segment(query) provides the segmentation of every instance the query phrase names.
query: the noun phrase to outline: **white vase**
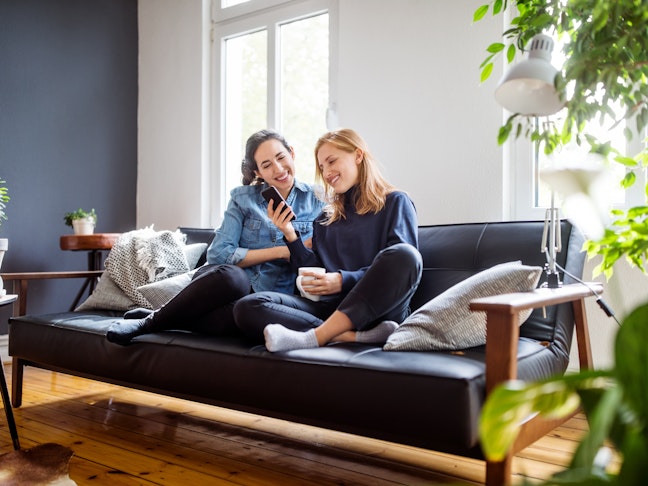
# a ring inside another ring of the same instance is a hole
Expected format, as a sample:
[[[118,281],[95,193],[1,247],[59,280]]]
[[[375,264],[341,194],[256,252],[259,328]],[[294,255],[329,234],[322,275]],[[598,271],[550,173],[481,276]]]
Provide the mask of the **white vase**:
[[[77,219],[72,221],[73,228],[74,234],[79,235],[86,235],[93,234],[95,225],[95,222],[93,218],[84,218],[82,219]]]
[[[8,249],[8,239],[6,238],[0,238],[0,270],[1,270],[3,258],[5,253]],[[1,277],[0,278],[0,297],[6,295],[6,291],[3,286],[3,281]]]

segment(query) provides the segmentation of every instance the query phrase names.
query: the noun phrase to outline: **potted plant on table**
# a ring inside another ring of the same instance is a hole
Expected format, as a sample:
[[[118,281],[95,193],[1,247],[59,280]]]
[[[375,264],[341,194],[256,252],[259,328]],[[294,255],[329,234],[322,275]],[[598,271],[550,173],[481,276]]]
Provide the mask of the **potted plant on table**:
[[[6,204],[9,200],[8,191],[6,186],[6,182],[0,178],[0,227],[4,220],[8,220],[5,212]],[[8,248],[8,238],[0,238],[0,268],[1,268],[4,255]],[[6,294],[6,292],[3,287],[2,279],[0,276],[0,297]]]
[[[75,234],[80,235],[93,234],[97,220],[97,216],[94,208],[89,211],[87,211],[80,208],[78,210],[66,213],[64,217],[65,224],[73,228]]]
[[[495,42],[488,46],[481,74],[482,82],[491,75],[494,57],[504,53],[510,63],[536,34],[543,33],[560,38],[567,61],[553,81],[565,104],[562,126],[553,125],[548,131],[540,123],[534,126],[520,114],[513,113],[500,129],[498,140],[502,144],[510,135],[527,137],[537,143],[544,142],[545,152],[550,153],[573,141],[589,147],[591,151],[625,167],[625,177],[621,182],[623,189],[633,185],[648,165],[648,147],[637,154],[629,154],[622,148],[587,132],[589,122],[606,121],[610,127],[626,121],[625,138],[644,136],[648,120],[648,53],[645,48],[648,20],[645,3],[632,0],[583,0],[566,2],[559,0],[495,0],[476,9],[473,20],[478,21],[488,13],[501,14],[509,7],[515,9],[510,28],[502,35],[512,43]],[[570,374],[538,383],[511,382],[501,385],[489,396],[481,416],[481,439],[486,456],[495,461],[503,459],[515,439],[521,421],[531,414],[538,413],[549,417],[568,415],[581,406],[588,420],[589,431],[579,445],[568,467],[543,484],[597,484],[640,485],[648,476],[648,346],[648,303],[639,306],[624,319],[615,339],[615,363],[611,369]],[[624,210],[614,210],[602,237],[587,243],[589,256],[599,255],[603,262],[595,269],[610,278],[615,261],[623,258],[645,272],[648,255],[648,204]],[[600,454],[609,443],[621,454],[618,471],[607,470]],[[570,86],[572,95],[565,95]]]

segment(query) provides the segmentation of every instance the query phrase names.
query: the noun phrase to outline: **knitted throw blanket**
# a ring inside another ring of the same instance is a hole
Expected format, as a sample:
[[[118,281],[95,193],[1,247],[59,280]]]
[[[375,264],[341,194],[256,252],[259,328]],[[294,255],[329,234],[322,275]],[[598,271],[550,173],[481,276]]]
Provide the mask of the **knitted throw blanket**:
[[[114,245],[105,261],[106,271],[117,286],[136,304],[141,307],[150,308],[150,303],[137,291],[137,287],[190,271],[183,249],[187,236],[179,232],[164,231],[156,232],[150,227],[143,229],[131,231],[121,235]]]

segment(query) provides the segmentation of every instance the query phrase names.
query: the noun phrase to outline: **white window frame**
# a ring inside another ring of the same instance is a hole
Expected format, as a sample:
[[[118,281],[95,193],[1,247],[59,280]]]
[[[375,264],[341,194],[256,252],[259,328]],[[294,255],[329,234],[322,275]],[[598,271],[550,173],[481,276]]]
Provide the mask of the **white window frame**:
[[[503,212],[505,219],[518,220],[541,220],[545,218],[546,207],[536,207],[534,199],[537,175],[535,171],[534,152],[534,145],[530,140],[521,138],[516,139],[512,136],[504,143],[503,158],[504,172],[503,170],[505,194],[503,200]],[[614,207],[621,208],[627,208],[646,204],[645,188],[647,180],[646,169],[638,170],[637,179],[634,185],[625,191],[625,204]],[[644,136],[635,135],[626,145],[627,155],[635,155],[644,149]],[[504,116],[509,117],[508,112]]]
[[[210,172],[211,176],[210,205],[210,222],[215,228],[219,225],[229,197],[225,188],[225,126],[225,88],[223,68],[224,64],[225,41],[229,38],[244,34],[266,29],[268,34],[268,128],[276,128],[280,125],[278,106],[280,101],[279,64],[280,60],[277,31],[279,25],[287,21],[310,17],[319,13],[329,12],[329,111],[334,114],[337,106],[337,94],[336,79],[338,52],[337,46],[338,12],[338,0],[254,0],[222,9],[220,0],[212,0],[211,61],[210,106],[211,145]]]
[[[221,22],[242,17],[246,15],[256,13],[260,11],[283,5],[289,3],[295,3],[295,0],[250,0],[240,4],[227,7],[221,7],[221,0],[212,0],[212,18],[214,22]]]

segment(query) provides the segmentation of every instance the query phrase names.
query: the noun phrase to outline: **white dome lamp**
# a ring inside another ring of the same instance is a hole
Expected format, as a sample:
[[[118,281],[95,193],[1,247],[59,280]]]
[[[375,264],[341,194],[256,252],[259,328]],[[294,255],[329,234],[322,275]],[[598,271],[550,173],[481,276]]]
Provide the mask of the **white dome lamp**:
[[[555,78],[559,71],[551,63],[551,58],[554,42],[548,35],[538,34],[531,40],[528,58],[515,65],[504,75],[495,91],[496,101],[507,110],[525,116],[548,116],[556,113],[562,109],[564,105],[555,88]],[[556,288],[561,286],[556,261],[556,254],[561,250],[560,227],[560,219],[554,200],[554,190],[551,194],[551,208],[547,208],[541,247],[547,258],[546,275],[546,286],[550,288]]]
[[[514,65],[501,79],[495,92],[496,101],[502,106],[512,113],[517,113],[527,116],[547,116],[556,113],[562,109],[564,105],[555,89],[554,81],[558,71],[551,63],[551,57],[554,45],[553,41],[548,35],[538,34],[531,40],[528,58]]]

